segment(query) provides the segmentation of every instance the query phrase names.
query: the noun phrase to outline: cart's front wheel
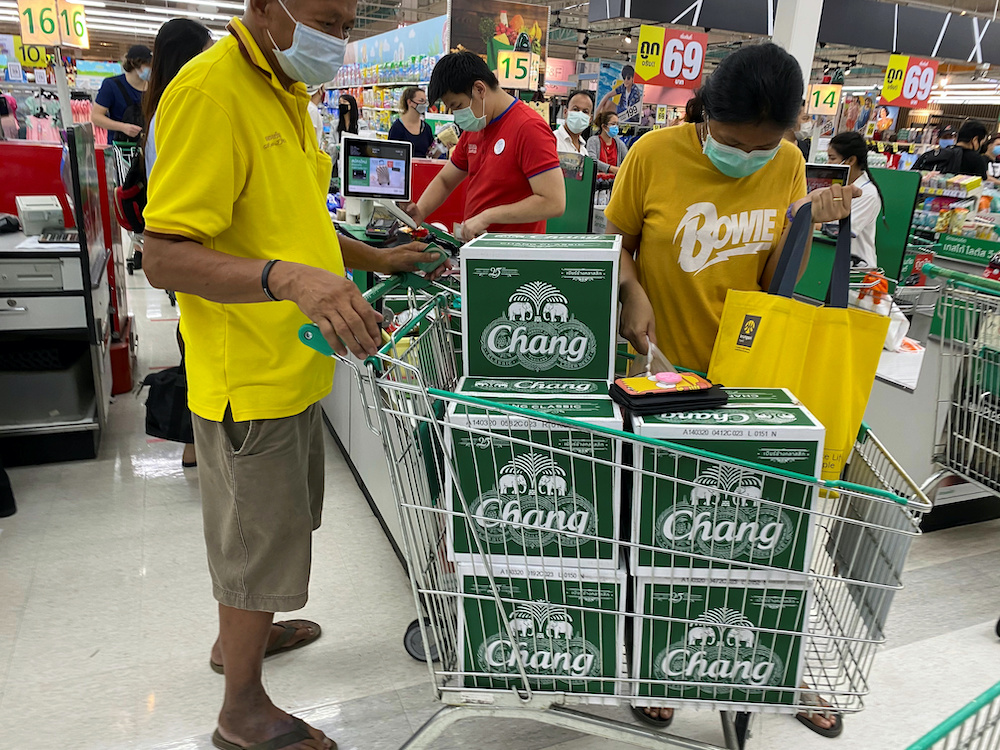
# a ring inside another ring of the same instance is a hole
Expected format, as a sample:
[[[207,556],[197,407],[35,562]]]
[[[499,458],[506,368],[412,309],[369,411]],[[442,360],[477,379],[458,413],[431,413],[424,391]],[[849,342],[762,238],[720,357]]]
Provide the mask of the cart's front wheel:
[[[425,653],[423,640],[421,636],[420,624],[419,620],[414,620],[408,627],[404,636],[404,647],[407,653],[413,658],[418,661],[427,661],[427,654]],[[439,661],[439,656],[437,644],[433,639],[433,630],[430,630],[428,634],[431,640],[430,647],[430,652],[431,661],[435,662]],[[425,626],[430,627],[430,619],[425,617],[424,622]]]

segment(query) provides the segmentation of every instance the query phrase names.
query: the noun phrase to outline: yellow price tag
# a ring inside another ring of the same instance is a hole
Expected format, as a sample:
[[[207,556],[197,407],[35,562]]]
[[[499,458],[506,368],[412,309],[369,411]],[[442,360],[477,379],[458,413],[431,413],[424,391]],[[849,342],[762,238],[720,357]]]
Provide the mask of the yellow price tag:
[[[89,37],[85,9],[83,5],[60,1],[57,3],[59,32],[61,37],[61,42],[63,46],[85,49],[89,49]]]
[[[535,54],[524,52],[506,50],[498,52],[497,59],[497,75],[500,87],[516,89],[531,89],[532,69],[538,70],[538,63]]]
[[[18,11],[20,23],[22,42],[30,44],[37,44],[45,46],[57,46],[61,42],[57,22],[56,0],[18,0]]]
[[[45,67],[47,60],[46,52],[44,46],[30,45],[24,45],[20,35],[13,36],[15,58],[22,66],[28,68],[36,68]]]
[[[809,87],[807,99],[807,114],[832,116],[837,114],[842,91],[842,85],[820,84],[814,84]]]
[[[889,101],[894,101],[900,98],[903,92],[904,81],[909,65],[909,56],[895,54],[891,56],[886,72],[882,92],[882,99]]]
[[[666,29],[660,26],[641,25],[638,47],[634,66],[636,80],[640,82],[649,82],[659,77],[661,72]]]

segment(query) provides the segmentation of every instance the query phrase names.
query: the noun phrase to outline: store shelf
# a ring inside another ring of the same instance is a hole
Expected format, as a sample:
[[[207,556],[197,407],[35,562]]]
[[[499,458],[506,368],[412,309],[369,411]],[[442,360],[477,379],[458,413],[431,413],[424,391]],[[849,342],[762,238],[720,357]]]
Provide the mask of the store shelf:
[[[981,188],[977,188],[969,192],[959,190],[951,189],[931,188],[921,187],[919,193],[925,195],[963,199],[967,199],[976,197]]]
[[[354,84],[336,85],[328,86],[326,90],[339,90],[361,88],[390,88],[412,86],[425,86],[429,85],[429,81],[407,81],[403,82],[388,82],[361,84]]]

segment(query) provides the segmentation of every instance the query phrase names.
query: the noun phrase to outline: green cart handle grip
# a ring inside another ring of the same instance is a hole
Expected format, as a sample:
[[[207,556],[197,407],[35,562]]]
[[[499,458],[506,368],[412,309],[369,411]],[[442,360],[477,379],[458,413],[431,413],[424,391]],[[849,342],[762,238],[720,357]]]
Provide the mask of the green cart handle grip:
[[[437,256],[432,260],[417,264],[418,269],[426,273],[432,272],[446,262],[450,258],[449,253],[432,242],[425,247],[423,253],[432,253]]]
[[[336,354],[325,338],[317,325],[313,323],[308,323],[301,326],[298,333],[298,337],[301,342],[324,356],[330,357]]]
[[[938,277],[952,280],[978,291],[996,295],[1000,293],[1000,282],[980,276],[976,276],[949,269],[930,263],[924,263],[920,271],[931,277]]]

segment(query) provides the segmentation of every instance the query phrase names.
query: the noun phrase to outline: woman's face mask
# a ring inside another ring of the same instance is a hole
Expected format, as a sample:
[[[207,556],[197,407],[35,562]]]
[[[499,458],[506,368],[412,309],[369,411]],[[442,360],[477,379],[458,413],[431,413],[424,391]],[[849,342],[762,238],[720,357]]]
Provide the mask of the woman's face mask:
[[[710,128],[706,119],[706,132],[703,152],[718,170],[727,176],[736,179],[750,176],[768,164],[778,152],[780,144],[772,149],[747,152],[735,147],[720,143],[712,137]]]
[[[617,137],[620,131],[619,127],[616,123],[615,125],[611,125],[607,127],[608,134],[612,137]]]
[[[148,81],[150,77],[151,73],[151,67],[147,66],[142,68],[138,72],[139,79],[143,81]]]

